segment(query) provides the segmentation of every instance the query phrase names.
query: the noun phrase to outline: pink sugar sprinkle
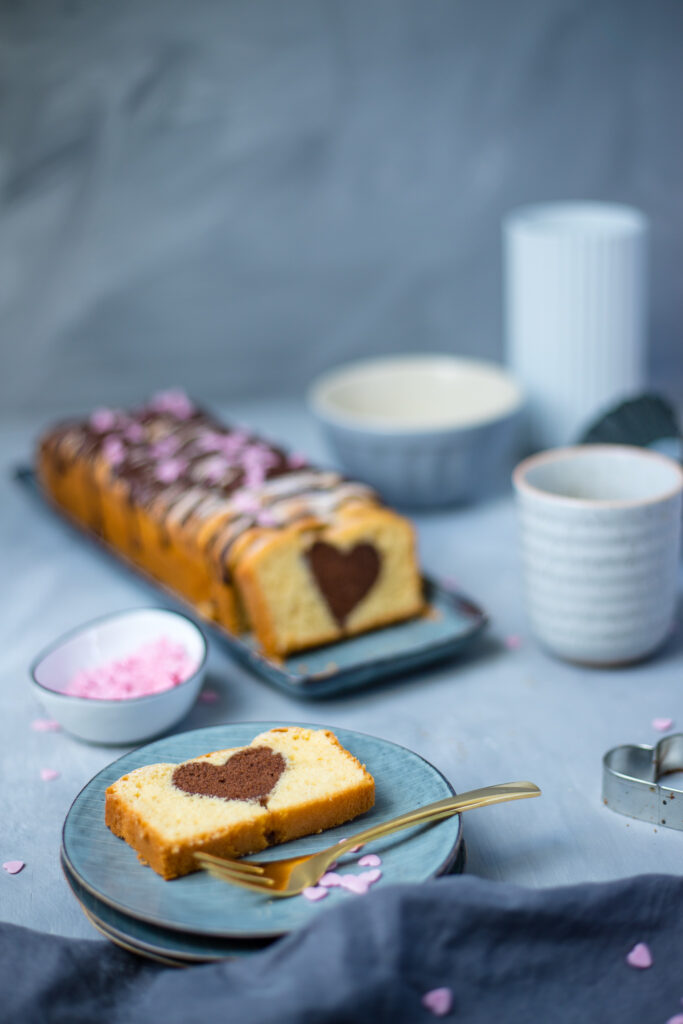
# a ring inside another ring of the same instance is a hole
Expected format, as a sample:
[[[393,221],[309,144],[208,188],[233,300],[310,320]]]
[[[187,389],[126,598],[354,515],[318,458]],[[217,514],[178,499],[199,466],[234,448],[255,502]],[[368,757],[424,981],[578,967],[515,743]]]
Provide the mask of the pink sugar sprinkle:
[[[640,942],[635,945],[626,956],[627,963],[632,967],[640,969],[646,969],[651,967],[653,963],[653,958],[649,946],[645,943]]]
[[[341,876],[332,871],[327,871],[319,880],[318,885],[327,888],[337,887],[341,886]]]
[[[347,891],[351,892],[358,895],[363,895],[367,893],[369,889],[370,882],[357,875],[348,874],[340,877],[340,886]]]
[[[306,887],[302,892],[302,895],[308,900],[312,902],[318,901],[324,898],[328,895],[327,889],[319,886]]]
[[[382,862],[380,857],[375,854],[367,854],[360,858],[358,862],[360,867],[379,867]]]
[[[43,781],[52,781],[60,777],[60,772],[56,770],[52,769],[41,769],[40,776]]]
[[[244,470],[244,486],[249,489],[255,489],[261,486],[264,482],[266,478],[266,471],[261,467],[251,467]]]
[[[257,517],[257,522],[259,526],[266,527],[273,527],[277,525],[277,520],[273,514],[265,509],[259,513]]]
[[[509,650],[516,650],[520,648],[522,644],[521,638],[517,634],[512,634],[505,637],[504,641],[505,647]]]
[[[364,848],[364,844],[359,844],[351,848],[346,852],[353,853],[358,852]],[[339,845],[344,843],[348,840],[346,839],[339,840]]]
[[[123,441],[115,435],[111,435],[106,438],[102,446],[102,452],[105,458],[110,464],[115,466],[120,464],[124,461],[126,452]]]
[[[31,726],[32,729],[37,732],[56,732],[61,730],[61,724],[55,720],[46,718],[39,718],[32,721]]]
[[[293,469],[305,467],[309,462],[303,453],[295,452],[289,455],[288,460],[288,466]]]
[[[177,458],[169,458],[161,460],[157,465],[155,471],[156,479],[163,483],[169,484],[175,482],[184,473],[187,468],[187,461]]]
[[[369,885],[373,884],[381,879],[382,875],[382,871],[378,868],[372,868],[371,870],[364,872],[357,876],[360,879],[364,882]]]
[[[450,1013],[453,1005],[453,995],[452,990],[448,987],[441,987],[429,991],[422,996],[421,1002],[424,1008],[430,1011],[434,1016],[441,1017],[445,1016]]]
[[[156,393],[149,404],[149,408],[157,412],[165,412],[169,413],[179,420],[188,420],[194,413],[195,409],[193,404],[183,390],[179,389],[170,389]]]
[[[112,429],[116,423],[116,415],[113,410],[106,408],[98,408],[92,414],[90,418],[89,423],[92,429],[99,433],[104,433]]]
[[[75,696],[107,700],[123,700],[147,696],[165,691],[184,682],[196,671],[197,666],[183,645],[175,642],[166,636],[161,636],[157,640],[146,643],[128,655],[76,673],[69,682],[64,692]]]
[[[145,436],[145,432],[143,426],[139,423],[135,421],[132,421],[124,428],[123,435],[126,440],[132,443],[138,443],[142,442]]]
[[[2,866],[5,871],[9,874],[16,874],[20,872],[25,866],[25,862],[18,860],[11,860],[3,863]]]
[[[230,469],[230,463],[222,456],[216,455],[202,463],[202,474],[205,481],[210,484],[216,484],[224,478]]]
[[[667,1020],[665,1024],[683,1024],[683,1013],[679,1013],[674,1015]]]
[[[667,732],[673,727],[674,723],[673,719],[664,717],[665,718],[653,718],[652,723],[652,728],[661,732]]]
[[[199,695],[198,701],[205,704],[215,704],[219,699],[219,695],[217,691],[207,688],[206,687]]]
[[[172,457],[176,454],[182,443],[180,439],[171,434],[164,437],[155,442],[150,448],[150,453],[154,459],[164,459]]]

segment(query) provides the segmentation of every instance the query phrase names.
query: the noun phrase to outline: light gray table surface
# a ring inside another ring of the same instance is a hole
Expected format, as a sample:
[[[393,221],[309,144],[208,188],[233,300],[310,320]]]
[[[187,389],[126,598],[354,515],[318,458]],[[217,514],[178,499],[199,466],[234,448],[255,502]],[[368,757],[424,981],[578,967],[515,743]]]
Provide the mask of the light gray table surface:
[[[452,577],[491,614],[488,636],[458,660],[378,687],[321,702],[302,703],[275,690],[234,663],[218,643],[211,642],[210,683],[221,694],[216,704],[198,704],[177,730],[235,721],[277,719],[359,729],[411,747],[437,766],[459,791],[513,779],[531,779],[544,789],[542,798],[472,812],[463,818],[470,874],[535,887],[618,878],[642,872],[679,872],[683,863],[683,833],[621,817],[603,806],[600,795],[602,754],[616,744],[656,742],[651,718],[666,715],[683,722],[680,693],[683,674],[683,637],[676,631],[660,655],[646,664],[610,671],[582,669],[558,662],[541,651],[529,634],[524,614],[513,502],[508,494],[466,509],[416,515],[422,563],[427,572]],[[0,671],[0,861],[23,859],[27,867],[14,877],[0,870],[0,919],[68,936],[94,936],[61,874],[58,857],[62,823],[73,799],[88,779],[125,750],[85,745],[64,733],[37,733],[30,723],[43,712],[29,687],[27,667],[37,652],[61,633],[99,615],[156,601],[150,588],[86,544],[11,480],[11,467],[28,459],[39,423],[18,423],[0,425],[0,563],[2,567]],[[319,457],[325,454],[315,426],[299,405],[246,403],[230,410],[233,417]],[[51,783],[40,780],[41,768],[57,769],[61,776]],[[509,650],[504,641],[512,635],[520,638],[519,648]]]

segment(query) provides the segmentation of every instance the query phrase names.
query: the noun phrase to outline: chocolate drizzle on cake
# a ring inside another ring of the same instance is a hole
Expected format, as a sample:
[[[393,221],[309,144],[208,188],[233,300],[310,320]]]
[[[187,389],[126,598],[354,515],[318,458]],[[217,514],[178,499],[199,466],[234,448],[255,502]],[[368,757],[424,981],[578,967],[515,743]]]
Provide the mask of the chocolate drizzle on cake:
[[[203,542],[209,556],[216,559],[227,583],[231,575],[227,564],[232,545],[250,528],[281,528],[307,518],[326,519],[345,501],[373,499],[371,489],[344,480],[339,474],[318,469],[241,428],[225,428],[210,415],[196,408],[181,391],[161,392],[145,406],[129,414],[118,410],[99,409],[86,422],[69,422],[48,437],[57,466],[65,470],[78,459],[85,459],[94,480],[102,474],[121,486],[130,505],[155,509],[162,537],[169,539],[169,530],[201,529],[204,523],[210,524]],[[93,528],[100,528],[101,514],[96,500]]]
[[[191,795],[211,796],[226,800],[259,801],[265,806],[268,798],[286,767],[286,761],[282,754],[266,746],[245,748],[232,755],[223,765],[216,765],[206,761],[194,761],[179,765],[173,772],[172,781],[176,787]]]

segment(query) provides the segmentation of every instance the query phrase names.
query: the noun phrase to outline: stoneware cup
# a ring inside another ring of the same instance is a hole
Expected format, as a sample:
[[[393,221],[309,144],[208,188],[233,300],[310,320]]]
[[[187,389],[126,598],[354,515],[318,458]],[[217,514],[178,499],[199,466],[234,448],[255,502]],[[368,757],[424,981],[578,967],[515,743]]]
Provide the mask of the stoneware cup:
[[[670,630],[676,606],[681,520],[681,496],[683,489],[683,469],[674,459],[645,449],[619,445],[588,445],[550,450],[522,461],[512,474],[517,495],[528,612],[536,638],[553,653],[568,660],[602,666],[624,664],[644,658],[658,648]]]

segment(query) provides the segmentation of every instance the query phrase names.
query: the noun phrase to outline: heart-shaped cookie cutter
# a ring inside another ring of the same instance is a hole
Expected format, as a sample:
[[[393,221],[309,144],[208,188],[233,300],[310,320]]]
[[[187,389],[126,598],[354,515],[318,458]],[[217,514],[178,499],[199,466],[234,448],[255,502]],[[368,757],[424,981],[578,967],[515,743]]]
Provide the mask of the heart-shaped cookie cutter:
[[[676,829],[683,830],[683,790],[673,787],[667,787],[660,779],[673,772],[683,772],[683,732],[666,736],[654,746],[640,745],[624,745],[613,748],[603,756],[603,801],[609,808],[622,814],[648,822]]]

